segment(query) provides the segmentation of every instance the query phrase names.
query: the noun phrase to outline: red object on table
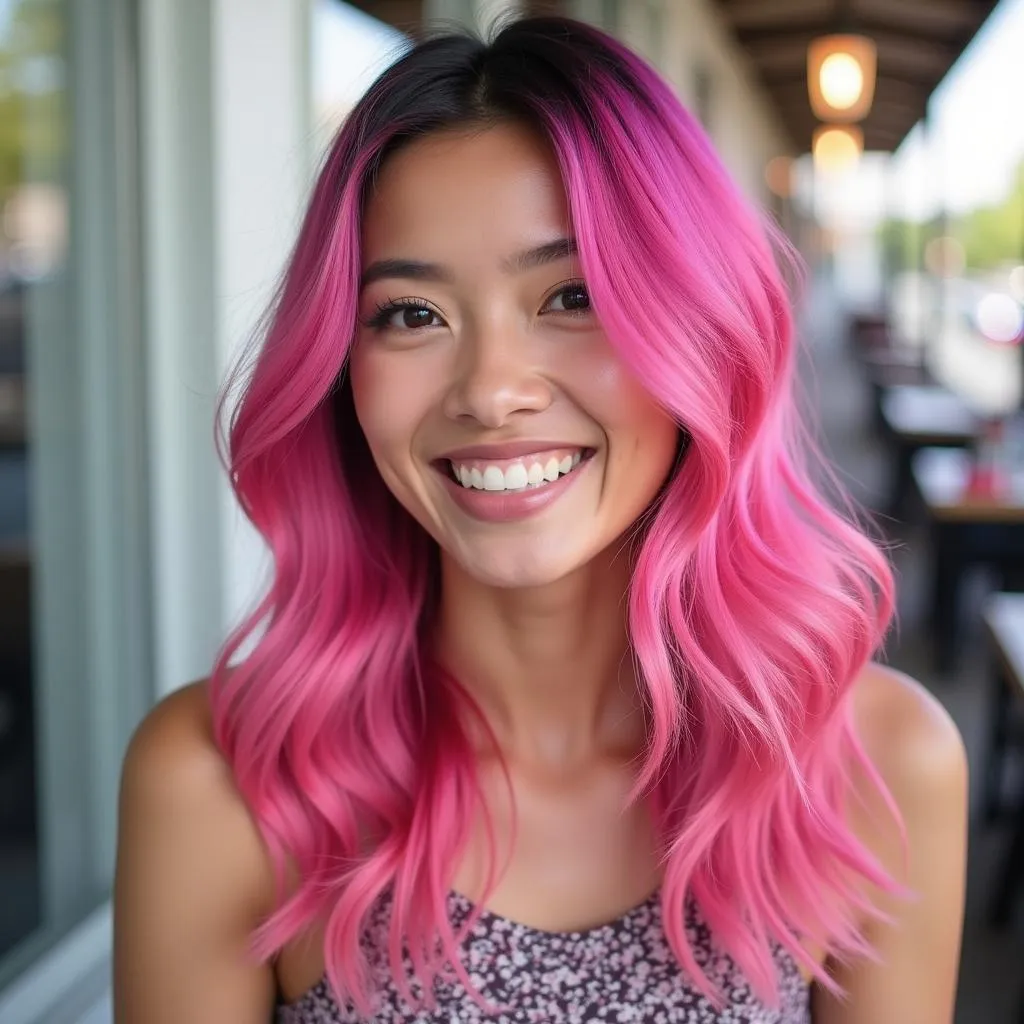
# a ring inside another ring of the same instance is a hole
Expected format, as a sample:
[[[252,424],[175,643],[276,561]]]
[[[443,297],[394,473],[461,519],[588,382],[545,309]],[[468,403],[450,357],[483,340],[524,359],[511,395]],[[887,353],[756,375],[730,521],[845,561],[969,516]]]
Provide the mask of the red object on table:
[[[1005,493],[1007,486],[1007,480],[1006,475],[1001,468],[985,461],[980,461],[976,458],[971,461],[970,473],[967,483],[967,495],[972,498],[981,499],[990,499],[998,497]]]
[[[993,499],[1005,493],[1008,483],[1002,455],[1005,444],[1005,423],[1002,418],[994,417],[988,420],[980,437],[971,462],[970,473],[967,484],[967,493],[969,497],[980,499]]]

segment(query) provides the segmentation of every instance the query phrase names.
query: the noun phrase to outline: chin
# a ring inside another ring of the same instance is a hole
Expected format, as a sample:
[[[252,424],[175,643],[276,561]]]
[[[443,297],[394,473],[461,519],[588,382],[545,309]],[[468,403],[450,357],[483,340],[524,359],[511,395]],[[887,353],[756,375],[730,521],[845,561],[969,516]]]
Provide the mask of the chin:
[[[548,553],[533,551],[527,555],[514,547],[495,554],[460,552],[454,556],[464,573],[480,584],[498,589],[531,589],[545,587],[558,582],[584,566],[590,560],[584,557],[576,558],[569,556],[553,557]]]

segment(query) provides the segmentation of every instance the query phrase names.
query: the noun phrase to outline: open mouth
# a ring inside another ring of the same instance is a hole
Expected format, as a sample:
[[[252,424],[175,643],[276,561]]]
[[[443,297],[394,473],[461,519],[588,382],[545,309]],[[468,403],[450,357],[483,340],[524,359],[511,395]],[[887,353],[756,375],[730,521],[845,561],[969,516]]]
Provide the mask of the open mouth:
[[[437,466],[465,489],[501,493],[541,489],[570,474],[595,454],[594,448],[556,448],[510,459],[496,460],[462,459],[456,460],[446,459],[438,460]]]

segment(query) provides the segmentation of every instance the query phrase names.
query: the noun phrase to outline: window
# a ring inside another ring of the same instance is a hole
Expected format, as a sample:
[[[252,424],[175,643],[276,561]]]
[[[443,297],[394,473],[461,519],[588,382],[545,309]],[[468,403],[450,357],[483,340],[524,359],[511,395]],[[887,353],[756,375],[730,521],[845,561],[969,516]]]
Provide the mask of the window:
[[[143,380],[138,305],[134,140],[133,5],[128,0],[15,0],[0,5],[0,990],[107,898],[112,877],[119,765],[127,738],[148,702],[149,660],[147,595]]]

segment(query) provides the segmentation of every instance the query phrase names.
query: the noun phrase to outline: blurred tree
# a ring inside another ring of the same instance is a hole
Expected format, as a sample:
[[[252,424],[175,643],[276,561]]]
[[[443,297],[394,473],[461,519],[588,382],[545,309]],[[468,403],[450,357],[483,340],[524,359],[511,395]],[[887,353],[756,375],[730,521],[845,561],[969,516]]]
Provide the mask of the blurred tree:
[[[891,270],[906,270],[922,266],[923,250],[928,238],[933,237],[937,230],[937,221],[925,222],[897,219],[888,219],[880,225],[881,241],[887,256],[888,265]]]
[[[0,202],[25,181],[57,183],[62,179],[67,131],[63,101],[64,45],[60,5],[52,0],[23,0],[6,11],[0,25]],[[32,154],[32,167],[26,166],[27,154]]]
[[[1011,192],[1001,204],[973,211],[958,222],[957,234],[964,245],[968,266],[979,269],[985,269],[1014,260],[1024,259],[1024,161],[1019,165]]]
[[[964,246],[967,268],[988,269],[1008,262],[1024,260],[1024,160],[1015,173],[1013,186],[1005,199],[1000,204],[978,208],[949,222],[949,230]],[[939,218],[924,223],[897,219],[886,220],[880,226],[880,238],[892,270],[910,269],[921,265],[923,246],[939,231]]]

